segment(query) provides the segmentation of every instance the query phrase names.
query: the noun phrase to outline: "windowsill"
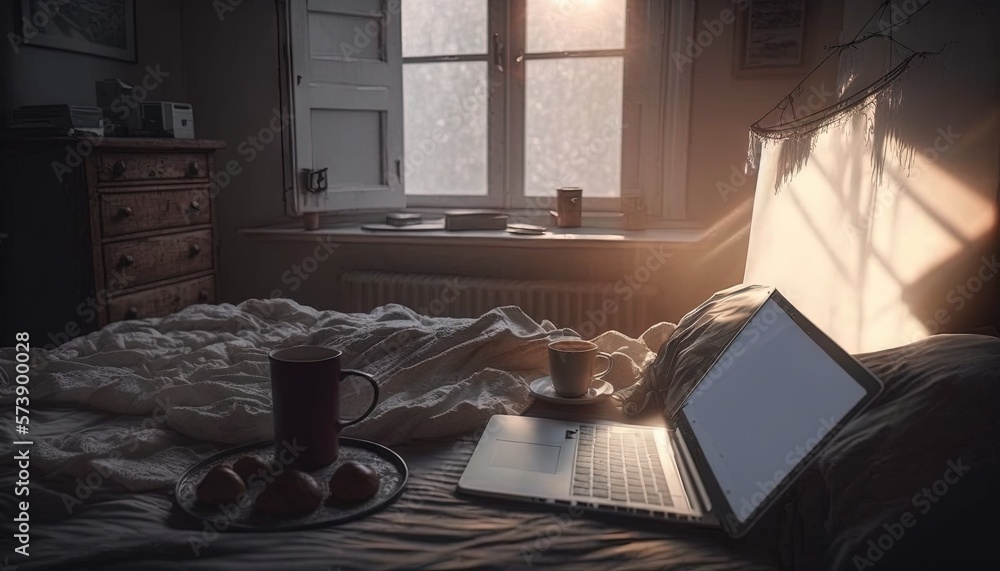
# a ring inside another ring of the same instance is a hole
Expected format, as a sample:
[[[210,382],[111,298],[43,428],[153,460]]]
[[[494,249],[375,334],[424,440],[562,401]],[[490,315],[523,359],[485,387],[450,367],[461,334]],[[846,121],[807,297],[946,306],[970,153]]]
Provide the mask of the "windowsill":
[[[668,244],[673,249],[702,248],[706,246],[707,229],[689,224],[681,223],[643,230],[628,230],[598,227],[590,225],[578,228],[549,228],[543,235],[515,235],[502,230],[476,231],[455,231],[435,230],[413,231],[400,230],[384,231],[370,231],[361,228],[362,222],[356,220],[347,222],[325,222],[318,230],[304,230],[300,221],[288,222],[267,226],[241,229],[240,233],[246,236],[267,240],[290,241],[314,241],[320,238],[340,243],[359,244],[469,246],[493,246],[530,248],[575,247],[589,248],[602,247],[637,247]]]

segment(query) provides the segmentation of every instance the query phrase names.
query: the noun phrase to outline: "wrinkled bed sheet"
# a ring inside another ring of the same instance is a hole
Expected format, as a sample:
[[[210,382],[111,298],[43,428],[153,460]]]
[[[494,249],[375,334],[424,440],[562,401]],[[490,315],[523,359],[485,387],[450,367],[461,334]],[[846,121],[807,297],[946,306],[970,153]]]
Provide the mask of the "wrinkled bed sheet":
[[[98,468],[109,474],[109,479],[135,492],[167,487],[190,465],[209,454],[232,446],[273,439],[267,353],[273,349],[303,344],[330,346],[344,351],[343,366],[372,374],[379,384],[380,402],[370,416],[345,430],[344,435],[393,445],[415,438],[437,438],[463,434],[483,425],[494,414],[521,414],[532,402],[527,383],[547,373],[547,344],[554,338],[575,334],[546,322],[537,323],[517,307],[500,307],[474,319],[430,318],[398,305],[386,305],[364,315],[321,311],[284,299],[248,300],[240,305],[196,305],[164,318],[118,322],[91,334],[73,340],[52,351],[35,350],[29,399],[34,407],[56,405],[123,414],[83,433],[68,432],[35,438],[34,469],[78,477]],[[660,324],[644,336],[652,345],[614,333],[605,334],[600,341],[603,349],[614,353],[615,367],[609,380],[619,389],[635,383],[643,364],[672,330],[671,324]],[[362,414],[372,399],[366,383],[345,382],[341,410],[347,419]],[[14,349],[1,349],[0,354],[0,404],[14,404]]]
[[[168,490],[132,493],[104,487],[92,493],[86,484],[33,479],[31,490],[31,562],[11,559],[19,571],[34,569],[80,569],[148,570],[171,569],[253,571],[275,570],[422,569],[519,569],[538,568],[708,571],[774,569],[767,552],[749,542],[733,543],[719,532],[615,519],[602,519],[558,508],[549,509],[458,495],[454,488],[474,448],[477,433],[449,441],[422,441],[392,447],[406,460],[411,474],[405,491],[395,504],[365,519],[330,528],[278,534],[215,532],[174,512]],[[52,410],[33,412],[40,435],[84,432],[114,421],[118,415],[84,411]],[[12,474],[1,477],[4,494],[0,502],[4,515],[13,512]],[[10,519],[4,517],[2,535],[10,537]],[[12,410],[2,407],[3,418],[10,418]]]

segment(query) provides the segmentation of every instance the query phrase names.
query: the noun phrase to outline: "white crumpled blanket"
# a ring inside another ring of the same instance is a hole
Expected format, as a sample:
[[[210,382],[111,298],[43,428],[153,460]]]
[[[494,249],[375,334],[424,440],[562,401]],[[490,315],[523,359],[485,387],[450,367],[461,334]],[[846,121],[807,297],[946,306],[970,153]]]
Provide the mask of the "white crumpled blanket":
[[[343,434],[391,445],[411,439],[452,436],[477,429],[495,413],[520,414],[533,402],[527,383],[547,373],[547,343],[553,338],[576,335],[547,322],[537,323],[516,307],[501,307],[474,319],[430,318],[398,305],[387,305],[365,315],[316,310],[285,299],[249,300],[238,305],[196,305],[164,318],[118,322],[50,351],[37,350],[44,366],[30,378],[30,406],[83,408],[112,413],[104,421],[77,433],[35,439],[31,466],[48,475],[82,477],[97,470],[107,479],[134,491],[168,487],[187,467],[209,454],[236,445],[273,438],[267,353],[276,348],[305,344],[332,346],[345,352],[343,366],[368,372],[378,380],[381,400],[370,417],[346,429]],[[617,390],[632,386],[646,362],[673,331],[672,323],[653,326],[638,341],[612,331],[594,339],[604,351],[614,352],[615,364],[610,380]],[[13,349],[0,351],[0,405],[15,404]],[[359,390],[345,390],[344,416],[361,413],[368,406],[371,391],[358,379]]]

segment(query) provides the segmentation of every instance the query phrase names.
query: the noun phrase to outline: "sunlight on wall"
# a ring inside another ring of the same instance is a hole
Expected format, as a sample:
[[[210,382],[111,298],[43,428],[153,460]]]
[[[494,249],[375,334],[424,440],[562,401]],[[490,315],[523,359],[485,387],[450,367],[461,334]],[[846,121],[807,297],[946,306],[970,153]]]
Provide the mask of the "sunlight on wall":
[[[907,17],[870,18],[884,0],[845,0],[844,31],[851,38],[861,29],[870,34],[892,28],[892,40],[875,38],[841,54],[839,87],[851,86],[840,93],[853,95],[894,67],[909,51],[891,42],[935,53],[909,71],[893,88],[901,103],[897,115],[875,116],[876,112],[889,112],[889,106],[872,106],[819,134],[806,165],[775,193],[780,143],[766,146],[759,171],[753,211],[745,282],[775,285],[813,321],[850,352],[865,352],[902,345],[935,333],[967,329],[989,323],[1000,285],[996,236],[1000,146],[1000,110],[996,100],[1000,78],[995,60],[999,44],[993,31],[1000,20],[1000,4],[981,2],[932,2]],[[894,138],[881,142],[888,151],[880,183],[873,180],[873,158],[885,133]],[[913,163],[893,152],[894,142],[912,153]],[[902,10],[917,3],[895,2]]]
[[[775,285],[807,316],[850,352],[863,352],[901,345],[937,332],[937,317],[947,321],[952,308],[945,296],[918,293],[923,281],[944,265],[965,268],[952,273],[956,285],[975,275],[982,254],[974,245],[991,236],[996,224],[995,195],[996,179],[971,188],[943,168],[957,139],[949,141],[948,131],[934,132],[925,150],[917,148],[912,166],[889,162],[882,185],[873,186],[870,148],[866,146],[862,115],[819,136],[809,163],[775,195],[773,191],[780,142],[766,147],[759,172],[745,282]]]

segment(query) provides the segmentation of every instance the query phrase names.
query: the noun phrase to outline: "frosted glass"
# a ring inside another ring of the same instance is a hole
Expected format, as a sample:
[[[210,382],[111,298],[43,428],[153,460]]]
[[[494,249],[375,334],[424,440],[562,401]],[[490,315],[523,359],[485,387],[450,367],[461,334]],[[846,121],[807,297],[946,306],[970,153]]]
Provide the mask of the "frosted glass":
[[[619,57],[530,60],[526,61],[525,176],[525,193],[529,196],[552,196],[559,186],[578,186],[583,188],[585,197],[619,197],[621,182],[622,109],[623,91],[623,59]]]
[[[488,37],[487,26],[488,15],[487,0],[402,0],[402,56],[408,57],[479,54],[486,54]]]
[[[527,53],[587,50],[625,49],[626,0],[527,0]]]
[[[486,62],[444,62],[438,63],[404,64],[403,68],[404,90],[404,183],[406,193],[416,195],[487,195],[487,137],[488,99]]]

